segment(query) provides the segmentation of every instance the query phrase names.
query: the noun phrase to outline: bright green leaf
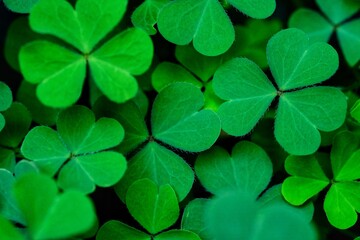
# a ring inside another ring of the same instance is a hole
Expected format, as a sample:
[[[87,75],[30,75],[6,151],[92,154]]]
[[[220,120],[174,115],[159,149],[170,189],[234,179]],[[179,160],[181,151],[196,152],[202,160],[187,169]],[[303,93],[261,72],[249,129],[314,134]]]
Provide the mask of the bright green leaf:
[[[45,126],[38,126],[29,131],[29,132],[26,136],[21,147],[21,151],[24,156],[28,159],[35,161],[40,170],[52,176],[56,173],[61,166],[70,156],[70,151],[66,147],[57,132],[50,128]]]
[[[90,72],[96,84],[105,95],[113,101],[121,103],[134,97],[138,90],[138,86],[136,80],[132,75],[139,75],[145,72],[150,66],[153,55],[153,46],[150,37],[140,29],[131,28],[112,38],[93,53],[89,57]]]
[[[152,181],[148,179],[141,179],[134,182],[128,189],[126,196],[126,204],[128,209],[131,214],[146,230],[152,234],[155,234],[169,227],[174,224],[179,216],[179,207],[176,193],[170,185],[164,185],[158,186]]]
[[[53,239],[66,238],[80,234],[90,229],[96,220],[95,209],[90,199],[81,193],[74,191],[68,191],[59,195],[56,184],[52,179],[43,175],[33,174],[29,174],[23,176],[16,181],[14,185],[13,191],[19,207],[23,214],[30,233],[33,239]]]
[[[354,0],[344,0],[331,2],[327,0],[316,0],[317,4],[320,8],[332,22],[334,25],[338,24],[342,22],[356,13],[359,9],[360,8],[358,3]]]
[[[272,176],[272,166],[271,161],[264,150],[251,142],[243,141],[234,146],[231,157],[223,148],[215,147],[210,150],[200,154],[195,164],[195,171],[202,185],[210,192],[218,195],[225,191],[234,190],[239,189],[250,194],[257,196],[266,188]]]
[[[120,124],[116,120],[108,118],[100,118],[95,124],[95,117],[92,111],[85,107],[81,106],[74,106],[61,112],[59,115],[57,123],[57,129],[61,137],[66,145],[72,153],[77,155],[92,152],[96,152],[116,146],[121,142],[124,136],[124,130]]]
[[[178,45],[184,45],[188,44],[193,40],[194,48],[202,54],[209,56],[215,56],[223,53],[229,49],[234,40],[234,30],[231,22],[225,11],[218,0],[200,0],[195,3],[191,0],[182,0],[180,1],[173,1],[166,5],[159,14],[158,27],[161,34],[169,41]]]
[[[51,42],[39,40],[29,43],[21,48],[19,58],[21,71],[26,81],[35,84],[39,84],[36,93],[41,102],[45,105],[55,107],[65,107],[75,103],[79,99],[86,73],[86,61],[84,57],[79,54]]]
[[[246,0],[227,0],[227,3],[228,2],[236,8],[245,14],[251,16],[249,17],[261,19],[266,18],[272,15],[275,10],[276,6],[276,4],[275,0],[250,0],[252,1]]]
[[[125,240],[123,239],[130,240],[151,240],[150,236],[136,229],[121,222],[113,220],[106,222],[99,230],[96,237],[96,240]]]
[[[7,8],[14,12],[19,13],[29,13],[33,7],[39,0],[4,0],[4,3]]]
[[[182,150],[196,152],[203,151],[210,148],[216,141],[220,133],[220,121],[216,113],[210,110],[200,110],[204,105],[204,97],[200,90],[192,84],[186,83],[175,83],[170,85],[161,91],[156,98],[153,104],[152,115],[151,114],[152,132],[154,138],[172,146]],[[192,141],[188,141],[191,137]]]
[[[143,3],[136,8],[131,17],[131,20],[134,26],[142,29],[148,33],[149,35],[153,35],[157,33],[156,28],[155,30],[154,26],[157,22],[159,13],[166,4],[169,3],[169,0],[145,0]]]
[[[295,155],[306,155],[314,153],[320,145],[321,140],[319,130],[328,132],[337,129],[344,123],[347,106],[346,96],[338,89],[330,87],[313,87],[291,92],[286,92],[281,95],[275,121],[275,137],[282,147],[288,152]]]
[[[116,120],[108,118],[100,118],[96,123],[94,115],[90,110],[83,106],[73,106],[62,111],[59,115],[57,123],[57,132],[47,127],[36,127],[28,133],[23,143],[21,150],[24,156],[29,159],[34,161],[41,171],[48,173],[52,176],[60,169],[58,184],[64,189],[76,189],[86,193],[94,191],[96,185],[103,187],[108,187],[118,182],[123,175],[126,169],[126,161],[122,154],[116,152],[104,151],[117,145],[121,142],[124,136],[124,131],[121,125]],[[62,166],[66,161],[66,165]]]
[[[338,68],[339,62],[338,56],[336,50],[328,44],[319,42],[310,45],[309,37],[302,31],[298,29],[292,28],[290,29],[282,30],[270,39],[267,46],[267,55],[269,64],[271,71],[280,90],[289,90],[319,83],[331,77]]]
[[[340,182],[332,185],[327,194],[325,198],[324,205],[324,209],[327,217],[330,223],[335,227],[341,229],[346,229],[352,226],[356,223],[358,217],[356,212],[360,212],[360,190],[359,192],[360,182]]]
[[[309,199],[314,196],[322,190],[329,185],[330,181],[324,172],[321,165],[315,155],[307,156],[294,156],[290,155],[285,162],[285,169],[291,176],[285,179],[282,185],[282,193],[285,199],[289,202],[294,205],[300,205]]]
[[[109,187],[113,185],[118,182],[125,172],[127,163],[125,159],[122,154],[116,152],[110,151],[106,151],[97,153],[74,157],[60,170],[58,181],[59,186],[63,189],[80,189],[86,193],[94,191],[95,186],[93,185],[95,184],[101,187]]]
[[[134,156],[128,161],[128,168],[124,176],[115,187],[115,189],[119,197],[124,201],[126,193],[131,184],[140,179],[144,178],[148,178],[153,181],[159,186],[167,184],[171,185],[178,197],[179,201],[183,200],[190,191],[194,181],[194,173],[190,167],[182,158],[171,151],[155,142],[151,141]]]
[[[3,240],[24,240],[24,238],[16,229],[11,223],[1,216],[0,217],[0,227],[1,225],[0,232],[0,238]]]
[[[251,61],[245,58],[235,58],[222,65],[215,73],[213,81],[213,87],[216,95],[222,99],[227,101],[219,107],[218,113],[222,122],[222,129],[231,135],[240,136],[244,135],[250,132],[258,121],[262,117],[276,95],[276,90],[267,77],[257,65]]]
[[[310,42],[314,43],[315,42],[328,42],[334,30],[334,28],[332,24],[320,14],[310,9],[300,8],[293,13],[290,18],[288,23],[289,27],[293,28],[297,28],[303,30],[309,36]]]
[[[33,30],[40,33],[53,35],[58,37],[72,45],[84,53],[89,53],[99,41],[117,25],[125,12],[127,4],[127,0],[117,0],[101,3],[95,0],[78,0],[74,11],[70,3],[64,0],[40,0],[31,12],[30,17],[30,24]]]
[[[347,23],[343,24],[336,29],[336,31],[340,46],[343,52],[345,58],[349,65],[352,66],[356,65],[360,60],[360,19],[356,19],[358,20],[351,21]]]
[[[176,230],[174,229],[169,231],[161,233],[154,237],[154,240],[201,240],[201,238],[196,234],[190,231],[184,230]]]

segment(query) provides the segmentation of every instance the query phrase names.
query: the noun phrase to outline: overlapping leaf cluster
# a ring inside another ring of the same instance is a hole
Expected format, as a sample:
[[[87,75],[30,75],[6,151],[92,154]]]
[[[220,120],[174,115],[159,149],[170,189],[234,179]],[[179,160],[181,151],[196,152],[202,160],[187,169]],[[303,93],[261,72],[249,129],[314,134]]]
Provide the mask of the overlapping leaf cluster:
[[[29,14],[14,20],[7,33],[4,54],[8,64],[25,79],[14,84],[0,83],[0,239],[11,240],[69,239],[196,240],[237,239],[324,239],[327,232],[351,227],[356,224],[360,209],[359,180],[360,122],[358,88],[358,48],[360,36],[357,15],[360,5],[357,0],[315,1],[329,20],[312,10],[301,8],[293,13],[289,21],[290,28],[281,30],[282,21],[276,18],[263,20],[272,15],[282,1],[266,0],[177,0],[111,1],[79,0],[75,1],[55,0],[20,1],[4,0],[5,5],[12,11]],[[113,219],[103,217],[102,202],[97,200],[102,191],[115,192],[119,199],[112,201],[127,209]],[[339,82],[336,73],[340,66],[345,70],[351,84],[347,86]],[[332,32],[337,32],[340,47],[329,40]],[[319,224],[322,206],[329,223]],[[342,65],[337,52],[341,48],[348,65]],[[321,191],[327,192],[323,201]]]

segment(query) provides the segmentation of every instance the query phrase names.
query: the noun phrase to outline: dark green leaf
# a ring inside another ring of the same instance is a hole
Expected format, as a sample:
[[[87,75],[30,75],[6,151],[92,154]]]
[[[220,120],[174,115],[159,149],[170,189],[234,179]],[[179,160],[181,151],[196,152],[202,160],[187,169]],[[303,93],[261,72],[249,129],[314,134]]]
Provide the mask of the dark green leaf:
[[[179,216],[179,207],[176,193],[170,185],[157,186],[154,182],[148,179],[141,179],[134,182],[128,189],[126,196],[126,204],[128,209],[131,214],[146,230],[152,234],[156,234],[174,224]]]

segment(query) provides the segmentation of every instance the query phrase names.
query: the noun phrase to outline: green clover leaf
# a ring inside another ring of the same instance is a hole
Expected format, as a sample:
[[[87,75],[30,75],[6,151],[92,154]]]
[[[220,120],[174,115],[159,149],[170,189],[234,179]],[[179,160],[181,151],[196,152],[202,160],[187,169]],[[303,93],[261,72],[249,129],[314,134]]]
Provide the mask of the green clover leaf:
[[[197,1],[195,5],[191,0],[176,0],[169,3],[163,7],[159,14],[158,21],[158,27],[161,34],[169,41],[178,45],[184,45],[189,44],[192,40],[195,49],[202,54],[208,56],[215,56],[223,53],[229,49],[234,41],[235,37],[234,29],[230,19],[223,8],[221,4],[218,0],[205,0]],[[242,12],[254,18],[264,18],[268,17],[274,12],[276,4],[274,0],[254,0],[250,1],[236,0],[228,0],[227,2]]]
[[[103,151],[118,145],[124,137],[124,131],[122,127],[116,120],[107,118],[101,118],[96,123],[94,115],[88,108],[81,106],[74,106],[65,110],[60,113],[57,122],[57,131],[45,126],[39,126],[32,129],[27,135],[21,147],[21,152],[26,158],[34,161],[41,171],[53,176],[59,171],[58,180],[59,186],[64,189],[70,189],[74,188],[87,193],[93,192],[96,185],[103,187],[108,187],[118,182],[125,172],[126,166],[126,160],[120,153],[113,151]]]
[[[304,8],[296,10],[289,19],[289,26],[299,28],[308,34],[311,42],[316,42],[321,41],[328,42],[332,33],[336,32],[337,38],[341,49],[347,62],[350,66],[355,66],[360,59],[360,36],[359,38],[360,30],[360,19],[355,19],[344,22],[360,10],[360,6],[357,2],[352,0],[344,1],[338,1],[331,3],[325,0],[316,0],[317,4],[325,15],[324,16],[313,10]]]
[[[182,216],[181,223],[181,227],[182,229],[191,231],[198,234],[203,240],[209,240],[213,239],[209,231],[208,227],[205,223],[205,219],[203,216],[206,210],[206,206],[209,202],[210,200],[209,199],[201,198],[196,198],[188,203],[185,208]]]
[[[175,230],[170,230],[166,232],[161,233],[155,236],[154,240],[201,240],[199,236],[191,231],[181,230],[173,229]]]
[[[24,240],[24,238],[10,222],[1,216],[0,217],[0,227],[1,225],[0,232],[0,238],[4,240]]]
[[[176,193],[170,185],[163,185],[158,187],[154,182],[148,179],[141,179],[134,182],[129,188],[126,195],[126,204],[129,211],[134,218],[151,234],[156,234],[169,227],[175,223],[179,216],[179,207]]]
[[[159,13],[164,6],[168,3],[169,3],[169,0],[146,0],[136,8],[131,17],[131,20],[134,26],[142,29],[148,33],[149,35],[153,35],[157,33],[156,29],[154,27],[155,23],[156,24],[158,19]]]
[[[24,216],[29,234],[34,239],[57,239],[66,238],[84,233],[92,227],[96,222],[96,216],[94,207],[90,199],[86,196],[79,192],[71,190],[59,194],[55,181],[45,175],[33,174],[28,174],[21,177],[14,183],[13,192],[19,208]]]
[[[251,199],[252,205],[255,212],[243,213],[236,217],[231,215],[229,211],[227,216],[235,222],[240,222],[243,227],[233,226],[233,230],[227,229],[235,234],[244,234],[240,236],[246,236],[245,229],[251,229],[252,224],[258,224],[252,221],[257,221],[257,214],[261,215],[269,208],[280,206],[300,215],[310,223],[313,215],[313,206],[311,203],[303,208],[296,208],[286,203],[281,194],[280,186],[274,186],[269,189],[256,200],[261,193],[265,190],[271,179],[273,170],[271,161],[263,149],[253,143],[247,141],[243,141],[238,143],[233,147],[231,156],[222,148],[216,146],[200,154],[195,163],[195,172],[201,183],[207,191],[213,193],[217,197],[221,198],[228,194],[241,193],[241,198]],[[208,223],[208,217],[209,205],[214,200],[204,199],[195,199],[188,204],[185,209],[182,218],[182,228],[196,233],[204,240],[219,239],[213,235],[212,229],[216,227]],[[222,225],[231,224],[229,220],[223,219]],[[240,237],[232,238],[227,234],[227,239],[243,239]],[[281,224],[277,226],[279,232]],[[250,219],[248,223],[244,220]],[[252,207],[248,206],[244,209]],[[244,219],[240,219],[242,215]],[[222,206],[226,209],[228,207]]]
[[[106,222],[99,230],[96,237],[96,240],[106,240],[108,239],[119,240],[127,239],[132,240],[152,240],[151,236],[143,232],[125,224],[119,221],[113,220]]]
[[[148,240],[152,239],[159,240],[171,239],[188,240],[201,240],[195,233],[185,230],[178,230],[172,229],[165,232],[161,232],[175,223],[179,216],[179,206],[176,194],[173,188],[168,184],[159,186],[152,180],[145,178],[136,181],[129,187],[126,196],[126,204],[130,213],[151,235],[151,236],[130,226],[118,221],[107,221],[99,230],[96,239],[99,240],[111,239],[118,240],[124,239],[143,240]]]
[[[18,13],[29,13],[33,7],[39,0],[3,0],[6,7],[12,11]]]
[[[262,148],[250,142],[244,141],[238,143],[233,147],[231,156],[222,148],[216,146],[205,152],[200,154],[195,163],[195,171],[202,185],[210,192],[214,194],[220,194],[224,191],[231,189],[238,189],[243,190],[256,196],[260,194],[267,186],[272,176],[272,164],[270,159]]]
[[[249,238],[254,239],[300,239],[316,239],[316,234],[314,229],[303,215],[283,204],[279,205],[276,204],[261,208],[252,196],[245,193],[234,191],[236,192],[226,192],[221,195],[214,198],[206,205],[205,221],[213,239],[245,239]]]
[[[11,220],[25,225],[25,221],[16,203],[16,201],[12,193],[12,189],[15,182],[15,178],[12,173],[5,169],[0,169],[0,183],[1,181],[0,190],[0,216],[1,216],[9,220]]]
[[[132,28],[118,34],[100,46],[96,48],[98,44],[120,21],[126,10],[127,2],[122,0],[110,1],[105,4],[101,4],[94,0],[78,0],[74,9],[66,0],[41,0],[32,10],[30,16],[30,25],[33,30],[39,33],[52,35],[58,37],[77,49],[80,53],[74,51],[69,47],[43,40],[34,41],[27,44],[20,49],[20,67],[26,81],[38,85],[36,93],[42,104],[53,107],[66,107],[75,103],[80,97],[86,74],[86,65],[89,64],[91,76],[100,90],[114,102],[123,102],[135,96],[139,87],[133,75],[140,75],[148,69],[152,60],[153,50],[151,39],[141,30]],[[61,11],[62,16],[57,15]]]
[[[150,239],[159,240],[201,240],[199,236],[194,233],[190,231],[173,229],[159,234],[154,236],[149,235],[137,229],[123,223],[119,221],[112,220],[105,223],[99,230],[96,237],[97,240],[108,240],[106,239],[121,240],[125,239],[132,240],[152,240]]]
[[[277,90],[257,65],[248,59],[242,58],[235,58],[222,65],[215,73],[213,83],[215,94],[225,101],[219,108],[218,113],[222,121],[222,129],[230,135],[239,136],[245,135],[251,131],[276,97],[279,96],[279,102],[275,120],[275,136],[280,145],[289,153],[297,155],[307,155],[315,152],[320,145],[321,140],[319,130],[328,132],[336,129],[342,125],[345,119],[347,105],[345,95],[338,89],[331,87],[320,87],[304,88],[310,85],[316,84],[332,76],[338,68],[338,57],[336,51],[329,45],[325,43],[316,43],[311,45],[305,33],[296,29],[288,29],[279,32],[270,39],[267,48],[269,66],[278,88]]]
[[[209,149],[216,141],[220,133],[220,121],[216,114],[210,110],[203,110],[204,103],[204,99],[203,95],[199,89],[193,85],[188,83],[174,83],[163,89],[157,96],[154,101],[151,114],[151,131],[152,135],[150,135],[145,123],[143,115],[135,104],[131,101],[121,105],[114,104],[104,101],[99,101],[94,107],[96,112],[102,115],[116,119],[125,127],[125,133],[124,144],[120,145],[119,150],[127,154],[134,152],[128,163],[128,168],[122,180],[117,184],[115,189],[119,197],[124,201],[126,193],[131,184],[140,179],[144,178],[148,178],[159,185],[169,184],[175,191],[179,200],[183,200],[191,189],[194,179],[194,173],[186,162],[179,156],[165,146],[168,146],[185,151],[196,152],[200,152]],[[183,99],[179,103],[178,99]]]
[[[12,93],[10,89],[5,83],[1,82],[0,83],[0,112],[4,111],[6,110],[10,107],[13,100],[12,95]],[[5,124],[5,120],[2,114],[0,113],[0,131],[4,128]]]
[[[341,229],[345,229],[353,226],[356,222],[358,217],[356,212],[360,212],[360,206],[359,202],[360,196],[358,179],[360,179],[359,170],[360,167],[358,161],[360,154],[359,145],[360,147],[360,140],[352,132],[344,131],[339,133],[335,136],[330,156],[333,179],[331,180],[325,173],[327,168],[328,160],[315,155],[303,157],[289,156],[285,163],[285,167],[287,171],[291,176],[284,181],[282,188],[282,193],[286,200],[292,204],[299,205],[317,194],[328,186],[331,186],[327,193],[324,202],[324,209],[329,222],[335,227]]]
[[[30,127],[32,120],[29,112],[23,104],[17,102],[13,102],[10,107],[3,113],[4,118],[6,121],[6,125],[0,133],[0,167],[7,169],[12,172],[14,171],[15,163],[15,155],[18,155],[19,151],[19,146],[21,142],[27,133]]]

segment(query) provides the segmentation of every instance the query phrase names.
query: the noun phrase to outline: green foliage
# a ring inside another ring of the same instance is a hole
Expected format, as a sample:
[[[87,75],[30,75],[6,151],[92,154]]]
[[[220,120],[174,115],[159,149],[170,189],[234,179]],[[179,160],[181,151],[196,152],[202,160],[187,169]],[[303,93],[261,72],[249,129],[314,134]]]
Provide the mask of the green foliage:
[[[296,235],[292,228],[292,224],[303,224],[304,235],[305,239],[315,239],[315,234],[309,225],[313,214],[313,208],[311,203],[302,209],[290,207],[284,200],[281,195],[280,186],[275,186],[269,189],[257,200],[258,196],[264,191],[269,183],[272,175],[272,165],[271,161],[263,149],[251,142],[243,141],[236,144],[233,149],[231,157],[223,148],[215,147],[210,150],[200,154],[195,163],[195,171],[201,183],[206,189],[216,196],[212,199],[196,199],[190,202],[185,209],[182,219],[182,228],[193,231],[198,234],[203,239],[218,239],[222,238],[229,239],[242,239],[250,236],[255,239],[262,239],[267,232],[271,231],[275,239],[285,239],[290,233]],[[269,217],[276,215],[279,217],[278,222],[271,223]],[[289,226],[282,227],[282,221],[289,221]],[[271,212],[267,217],[268,211]],[[289,231],[289,233],[280,233],[285,232]]]
[[[302,215],[283,205],[273,205],[269,207],[259,207],[252,196],[245,193],[231,192],[212,199],[206,208],[206,221],[214,239],[244,239],[248,238],[255,239],[311,239],[316,239],[315,231]],[[298,230],[301,225],[301,231]]]
[[[18,153],[18,148],[23,139],[29,130],[30,126],[32,120],[30,114],[24,105],[15,101],[3,114],[4,118],[6,121],[6,125],[0,133],[0,154],[3,158],[0,158],[0,167],[8,170],[12,172],[14,171],[15,163],[15,157]]]
[[[358,19],[347,20],[357,12],[359,11],[360,7],[359,3],[355,0],[342,0],[331,3],[329,1],[321,0],[316,0],[317,4],[325,15],[324,16],[313,10],[303,8],[294,12],[289,21],[289,26],[298,28],[308,33],[311,42],[325,41],[324,42],[329,41],[331,35],[336,32],[339,43],[345,58],[347,62],[350,66],[354,66],[360,59],[360,40],[359,36],[360,32],[360,20]]]
[[[195,4],[190,0],[178,0],[167,3],[159,13],[158,22],[158,27],[161,34],[169,41],[178,45],[185,45],[193,41],[194,48],[202,54],[208,56],[215,56],[223,53],[230,48],[235,39],[235,33],[230,18],[228,17],[221,4],[218,0],[203,0],[199,1]],[[228,3],[247,15],[254,18],[267,18],[275,11],[275,0],[254,0],[250,1],[236,0],[227,0]]]
[[[263,149],[251,142],[243,141],[234,146],[231,156],[222,148],[216,146],[210,150],[199,155],[195,164],[195,168],[196,174],[204,187],[210,192],[214,194],[220,194],[224,191],[231,190],[242,190],[257,196],[267,187],[272,175],[272,166],[271,161]]]
[[[57,131],[45,126],[38,126],[32,129],[27,135],[21,147],[22,154],[28,159],[34,161],[41,171],[51,176],[53,176],[58,173],[58,184],[63,189],[76,189],[85,193],[89,193],[95,191],[95,185],[106,187],[113,185],[120,180],[124,173],[126,168],[126,163],[125,159],[120,153],[113,151],[103,151],[116,146],[122,141],[124,135],[124,131],[121,125],[115,120],[107,118],[102,118],[95,122],[95,118],[92,112],[84,106],[74,106],[65,110],[60,113],[57,122]]]
[[[287,29],[278,33],[271,38],[267,46],[267,53],[270,69],[275,79],[278,91],[257,65],[246,58],[235,58],[223,64],[215,73],[213,83],[215,94],[225,101],[219,108],[218,113],[222,122],[222,129],[230,135],[241,136],[248,134],[264,114],[276,96],[280,97],[275,122],[275,138],[287,152],[297,155],[307,155],[315,152],[320,145],[321,139],[318,130],[327,131],[332,131],[340,127],[344,123],[347,105],[345,96],[340,90],[332,87],[307,87],[325,80],[333,75],[337,69],[338,65],[337,53],[330,45],[323,43],[310,44],[307,36],[302,31],[295,29]]]
[[[118,102],[123,102],[135,96],[138,89],[136,79],[132,76],[142,74],[149,68],[153,53],[153,48],[151,40],[143,31],[136,29],[129,29],[115,36],[97,48],[98,43],[119,23],[126,9],[127,1],[121,0],[111,1],[105,4],[101,4],[93,0],[78,0],[75,9],[65,0],[41,0],[30,13],[30,26],[35,32],[56,36],[77,49],[81,54],[64,45],[43,40],[34,41],[23,46],[20,52],[20,67],[26,81],[38,85],[36,92],[42,104],[53,107],[66,107],[75,103],[80,97],[86,74],[86,67],[88,62],[91,75],[99,89],[112,100]],[[56,13],[60,10],[65,21]],[[97,15],[98,11],[103,14]]]
[[[116,192],[124,202],[126,193],[131,185],[137,180],[143,178],[148,178],[159,185],[170,184],[175,191],[179,200],[183,200],[189,192],[192,186],[194,179],[193,172],[186,162],[179,156],[167,148],[162,145],[165,144],[184,151],[197,152],[203,151],[208,149],[214,144],[220,133],[220,121],[216,114],[210,110],[200,110],[204,105],[204,99],[203,95],[199,89],[191,84],[187,83],[174,83],[163,89],[157,96],[154,101],[151,113],[151,131],[152,135],[149,135],[143,116],[136,105],[131,101],[123,105],[118,105],[99,101],[95,107],[95,111],[101,111],[103,115],[117,119],[124,126],[125,132],[124,144],[120,145],[120,149],[126,153],[130,152],[141,146],[141,149],[134,156],[129,159],[128,168],[124,176],[116,186]],[[184,96],[188,96],[181,101],[176,100]],[[191,143],[186,140],[192,139]]]
[[[106,1],[85,0],[0,0],[0,32],[2,37],[0,93],[0,239],[11,240],[87,239],[108,240],[153,240],[312,239],[357,239],[360,234],[356,224],[360,207],[360,167],[359,58],[360,40],[359,0],[316,1],[282,0],[175,0]],[[282,30],[286,20],[290,26]]]
[[[7,110],[11,105],[13,98],[12,99],[12,94],[10,89],[5,83],[1,82],[0,83],[0,110],[1,112]],[[5,124],[5,120],[3,115],[0,112],[0,131],[4,128]]]
[[[360,212],[359,205],[359,193],[358,189],[359,169],[359,165],[358,161],[360,152],[359,151],[360,141],[357,136],[348,131],[344,131],[339,133],[335,136],[330,156],[331,161],[332,177],[325,173],[330,168],[328,158],[314,155],[302,157],[294,156],[289,156],[285,163],[286,170],[291,176],[286,179],[283,184],[282,192],[286,200],[295,205],[300,205],[317,194],[330,185],[330,189],[327,192],[324,202],[324,209],[330,223],[337,228],[341,229],[345,229],[354,225],[357,220],[357,216],[356,212]]]
[[[96,222],[96,216],[94,207],[89,198],[81,193],[77,191],[70,190],[59,195],[56,183],[51,179],[45,175],[29,174],[18,179],[14,184],[14,196],[25,220],[29,234],[34,239],[57,239],[66,238],[84,233],[92,227]]]
[[[6,240],[22,240],[24,239],[22,236],[15,228],[11,223],[4,218],[0,216],[0,223],[1,227],[0,230],[0,235],[1,239]]]
[[[153,181],[146,179],[140,179],[142,180],[135,181],[129,188],[126,195],[126,205],[132,216],[151,234],[155,234],[173,225],[179,216],[179,208],[176,194],[169,184],[158,187]]]
[[[40,0],[3,0],[6,7],[10,10],[17,13],[29,13],[34,5]]]
[[[153,35],[157,33],[156,28],[155,30],[154,26],[157,22],[159,13],[164,6],[168,3],[169,3],[169,0],[145,0],[133,13],[131,19],[132,22],[135,27],[138,27],[142,29],[148,33],[149,35]]]

